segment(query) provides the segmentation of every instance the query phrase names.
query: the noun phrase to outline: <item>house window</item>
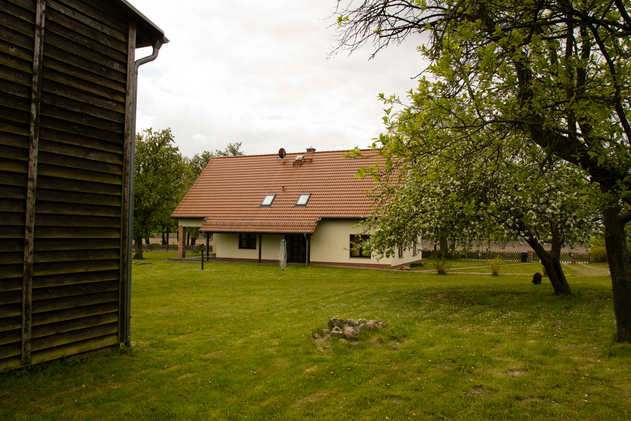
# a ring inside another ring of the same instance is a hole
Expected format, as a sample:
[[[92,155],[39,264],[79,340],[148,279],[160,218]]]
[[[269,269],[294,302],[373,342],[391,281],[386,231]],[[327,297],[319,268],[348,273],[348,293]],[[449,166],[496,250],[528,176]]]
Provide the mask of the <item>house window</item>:
[[[368,235],[350,235],[350,257],[355,258],[371,258],[371,252],[369,248],[365,243],[369,240],[370,236]]]
[[[260,206],[263,207],[267,207],[271,206],[272,203],[275,198],[276,194],[267,194],[263,200]]]
[[[306,206],[310,198],[311,194],[312,193],[303,193],[302,195],[301,193],[295,205],[296,207],[305,206]]]
[[[243,234],[239,234],[239,249],[256,249],[257,241],[256,234],[245,234],[241,233]]]

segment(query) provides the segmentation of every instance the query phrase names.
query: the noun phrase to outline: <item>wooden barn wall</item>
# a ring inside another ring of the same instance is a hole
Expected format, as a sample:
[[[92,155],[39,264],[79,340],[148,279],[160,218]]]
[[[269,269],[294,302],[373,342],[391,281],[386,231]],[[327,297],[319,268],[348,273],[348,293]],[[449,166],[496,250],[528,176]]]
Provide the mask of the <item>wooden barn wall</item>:
[[[127,17],[106,1],[44,0],[43,49],[41,76],[32,68],[39,55],[36,49],[36,0],[0,0],[0,371],[118,344],[123,341],[124,272],[126,231],[124,227],[125,143],[127,87],[129,54]],[[33,188],[34,225],[29,243],[29,188]],[[29,178],[29,164],[33,172]],[[36,114],[35,124],[30,120]]]

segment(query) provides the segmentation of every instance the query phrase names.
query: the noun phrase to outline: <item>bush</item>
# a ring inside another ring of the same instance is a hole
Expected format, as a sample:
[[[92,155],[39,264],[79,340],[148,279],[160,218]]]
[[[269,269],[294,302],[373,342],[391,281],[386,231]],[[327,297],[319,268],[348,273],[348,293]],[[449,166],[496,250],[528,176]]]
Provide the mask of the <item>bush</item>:
[[[446,275],[450,265],[449,264],[446,257],[444,256],[439,258],[437,254],[434,260],[434,266],[437,271],[438,275]]]
[[[503,258],[501,258],[503,257],[498,255],[490,262],[491,272],[492,272],[492,276],[499,276],[499,270],[501,266]]]
[[[607,258],[606,249],[604,246],[598,245],[594,245],[590,248],[589,252],[590,256],[590,262],[607,262]]]

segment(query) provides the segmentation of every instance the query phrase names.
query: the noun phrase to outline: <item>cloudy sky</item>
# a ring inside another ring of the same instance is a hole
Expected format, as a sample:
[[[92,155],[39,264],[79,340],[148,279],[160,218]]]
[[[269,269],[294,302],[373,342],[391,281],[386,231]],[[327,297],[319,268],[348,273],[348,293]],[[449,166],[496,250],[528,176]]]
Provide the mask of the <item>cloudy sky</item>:
[[[276,153],[282,146],[289,152],[300,152],[310,145],[319,150],[337,150],[368,146],[384,129],[382,121],[384,106],[377,99],[378,93],[403,95],[416,86],[415,76],[423,69],[423,63],[415,49],[415,41],[380,52],[375,59],[368,60],[372,50],[370,45],[350,55],[346,51],[329,58],[335,44],[334,31],[336,0],[241,0],[221,1],[195,0],[129,0],[132,4],[164,31],[170,42],[162,47],[158,59],[140,68],[137,131],[152,127],[157,130],[171,128],[181,152],[190,157],[205,150],[224,149],[228,143],[242,142],[242,150],[247,154]],[[140,49],[136,57],[148,55],[151,49]]]

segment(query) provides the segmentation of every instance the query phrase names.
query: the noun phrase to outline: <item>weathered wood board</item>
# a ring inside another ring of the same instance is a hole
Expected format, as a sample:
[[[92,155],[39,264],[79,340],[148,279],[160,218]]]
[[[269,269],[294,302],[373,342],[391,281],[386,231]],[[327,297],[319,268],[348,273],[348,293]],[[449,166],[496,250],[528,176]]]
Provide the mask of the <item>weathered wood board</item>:
[[[130,167],[129,145],[133,136],[129,130],[133,81],[132,72],[138,24],[147,25],[125,2],[101,0],[0,0],[0,371],[118,344],[124,341],[125,322],[124,315],[127,258],[126,254],[128,201],[125,190]],[[141,37],[145,45],[151,34],[143,33]]]

